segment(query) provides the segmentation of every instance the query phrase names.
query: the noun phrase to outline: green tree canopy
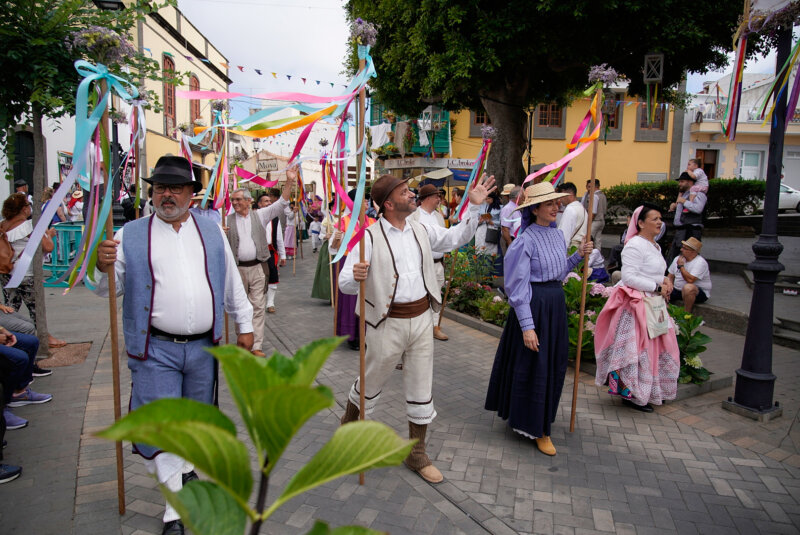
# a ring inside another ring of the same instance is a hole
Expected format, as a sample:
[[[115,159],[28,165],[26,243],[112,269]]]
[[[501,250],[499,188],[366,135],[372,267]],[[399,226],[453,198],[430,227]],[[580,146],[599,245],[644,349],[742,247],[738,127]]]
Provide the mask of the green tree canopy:
[[[705,72],[727,65],[726,52],[732,48],[732,36],[742,11],[742,2],[725,0],[700,7],[690,0],[664,0],[656,3],[637,0],[613,0],[605,3],[580,0],[349,0],[346,8],[351,19],[362,18],[380,26],[373,52],[378,76],[372,83],[381,102],[401,114],[416,115],[430,102],[439,102],[449,110],[484,108],[499,132],[488,166],[501,182],[519,182],[523,176],[522,155],[525,149],[525,109],[538,103],[554,101],[565,104],[588,86],[589,67],[605,62],[630,79],[629,94],[643,94],[642,70],[646,53],[664,53],[664,87],[671,88],[671,97],[686,71]],[[751,53],[766,45],[756,40],[752,42]]]

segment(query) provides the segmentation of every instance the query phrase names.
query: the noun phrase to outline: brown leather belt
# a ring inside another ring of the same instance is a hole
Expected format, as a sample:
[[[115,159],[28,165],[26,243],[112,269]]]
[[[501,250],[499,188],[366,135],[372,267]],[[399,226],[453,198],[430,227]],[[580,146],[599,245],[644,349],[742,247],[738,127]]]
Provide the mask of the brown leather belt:
[[[392,304],[388,313],[388,317],[406,319],[417,317],[426,312],[430,307],[429,295],[426,296],[416,301],[407,303],[394,303]]]
[[[442,257],[443,258],[433,259],[434,263],[443,263],[444,258]]]
[[[238,266],[243,267],[251,267],[256,266],[261,264],[262,262],[257,259],[253,259],[255,260],[245,261],[239,261]]]

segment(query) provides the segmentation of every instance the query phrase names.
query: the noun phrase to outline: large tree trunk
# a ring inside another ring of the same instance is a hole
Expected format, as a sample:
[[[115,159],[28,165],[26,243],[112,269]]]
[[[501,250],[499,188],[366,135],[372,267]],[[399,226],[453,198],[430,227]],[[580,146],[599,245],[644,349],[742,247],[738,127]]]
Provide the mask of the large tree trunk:
[[[486,167],[488,173],[494,175],[499,189],[505,184],[510,183],[520,185],[526,176],[522,160],[527,144],[525,134],[527,123],[527,115],[521,104],[522,96],[506,89],[497,89],[486,93],[481,99],[483,106],[491,121],[492,126],[497,130],[497,134],[491,146],[491,150]],[[511,103],[521,103],[515,106]]]
[[[34,227],[42,215],[42,194],[47,186],[46,181],[46,166],[45,143],[42,124],[43,116],[34,110],[33,118],[34,161],[33,176],[33,193],[34,197],[33,206],[33,221]],[[45,296],[43,284],[44,279],[42,261],[42,250],[40,245],[36,251],[33,261],[35,311],[37,334],[40,343],[39,348],[39,355],[49,355],[49,338],[46,317],[46,311]]]

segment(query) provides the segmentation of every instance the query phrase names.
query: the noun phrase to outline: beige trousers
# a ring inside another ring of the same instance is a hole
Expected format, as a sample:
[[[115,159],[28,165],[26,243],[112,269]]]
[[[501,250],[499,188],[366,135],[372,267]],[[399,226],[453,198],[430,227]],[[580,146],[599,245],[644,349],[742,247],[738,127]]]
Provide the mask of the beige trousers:
[[[421,425],[430,423],[436,415],[432,399],[433,348],[433,315],[430,308],[424,314],[411,319],[386,318],[376,329],[367,325],[366,335],[365,406],[365,414],[371,414],[375,408],[384,385],[394,371],[398,362],[403,361],[403,377],[408,421]],[[349,393],[349,399],[354,405],[359,406],[359,380],[355,381]]]
[[[266,290],[266,277],[261,265],[244,267],[238,265],[238,270],[245,290],[249,300],[253,307],[253,328],[254,342],[252,350],[262,350],[265,328]],[[238,325],[236,329],[238,334]]]

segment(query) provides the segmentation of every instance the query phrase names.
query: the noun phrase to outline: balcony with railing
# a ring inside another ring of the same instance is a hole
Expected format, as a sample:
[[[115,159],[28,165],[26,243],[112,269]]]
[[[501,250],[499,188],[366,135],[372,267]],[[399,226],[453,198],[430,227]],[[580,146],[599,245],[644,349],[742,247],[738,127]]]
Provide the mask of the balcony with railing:
[[[725,119],[726,103],[723,101],[718,104],[714,103],[697,106],[690,108],[691,125],[690,129],[691,133],[703,133],[716,134],[722,132],[722,123]],[[740,109],[738,116],[738,131],[745,133],[769,133],[770,127],[769,122],[762,126],[763,120],[756,107],[748,106],[748,109]],[[795,110],[787,126],[787,134],[800,135],[800,108]]]
[[[391,124],[391,132],[389,136],[389,141],[373,151],[379,159],[404,156],[421,156],[431,153],[441,156],[450,152],[450,136],[448,130],[450,126],[450,116],[448,110],[428,109],[417,117],[398,115],[374,99],[370,108],[370,126],[375,126],[385,122]],[[398,125],[404,122],[408,124],[404,134],[401,130],[402,139],[397,138]],[[428,140],[428,145],[420,145],[421,130]]]

